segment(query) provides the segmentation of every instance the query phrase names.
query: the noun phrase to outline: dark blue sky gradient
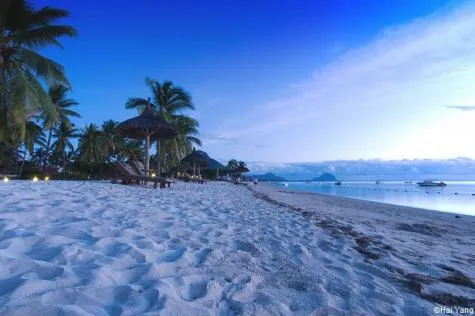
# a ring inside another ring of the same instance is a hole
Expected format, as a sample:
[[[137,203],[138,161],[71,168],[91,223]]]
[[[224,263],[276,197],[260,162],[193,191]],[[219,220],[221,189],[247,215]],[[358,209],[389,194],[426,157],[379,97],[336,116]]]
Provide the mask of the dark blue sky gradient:
[[[403,24],[416,18],[459,3],[461,1],[421,0],[383,1],[379,0],[349,1],[174,1],[139,0],[135,1],[109,1],[87,0],[79,1],[42,0],[34,2],[38,5],[50,5],[68,9],[72,16],[66,21],[77,28],[80,34],[78,38],[64,40],[65,50],[49,49],[44,53],[63,64],[74,87],[73,97],[81,103],[78,109],[83,118],[77,121],[79,128],[90,122],[99,123],[107,119],[122,120],[136,113],[123,109],[127,97],[149,95],[143,81],[146,76],[161,80],[171,80],[193,94],[203,134],[212,132],[215,123],[235,111],[244,111],[280,93],[287,86],[311,76],[312,72],[347,50],[362,45],[388,26]]]

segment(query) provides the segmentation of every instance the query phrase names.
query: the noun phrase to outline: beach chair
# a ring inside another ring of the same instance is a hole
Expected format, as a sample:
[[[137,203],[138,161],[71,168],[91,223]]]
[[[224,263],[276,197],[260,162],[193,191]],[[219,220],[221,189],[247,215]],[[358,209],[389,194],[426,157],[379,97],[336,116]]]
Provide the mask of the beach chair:
[[[148,176],[148,173],[153,170],[147,170],[141,161],[130,161],[129,164],[133,166],[140,176]],[[162,187],[162,183],[168,187],[168,189],[173,182],[174,184],[174,181],[163,177],[155,177],[155,176],[152,178],[156,178],[160,180],[160,183]]]
[[[154,188],[157,188],[157,184],[160,183],[160,188],[165,188],[167,184],[163,178],[155,177],[151,177],[138,174],[131,166],[125,163],[116,161],[114,165],[120,173],[120,177],[122,181],[122,183],[127,184],[137,184],[150,182],[154,182]],[[167,185],[170,187],[170,184]]]
[[[197,183],[204,184],[206,181],[202,179],[197,177],[193,177],[193,176],[185,172],[184,175],[184,181],[186,182],[190,182],[190,181],[194,183],[196,182]]]
[[[129,161],[129,163],[137,172],[140,176],[149,177],[148,173],[151,171],[146,169],[142,162],[138,161]],[[153,179],[158,179],[161,188],[166,186],[166,187],[170,188],[171,184],[175,182],[171,180],[163,177],[155,177],[154,175]]]

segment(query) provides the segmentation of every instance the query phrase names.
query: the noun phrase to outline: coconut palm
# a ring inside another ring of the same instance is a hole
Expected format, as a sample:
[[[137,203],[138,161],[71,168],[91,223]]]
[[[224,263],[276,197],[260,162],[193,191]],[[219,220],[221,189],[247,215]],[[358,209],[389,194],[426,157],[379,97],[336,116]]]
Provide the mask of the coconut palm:
[[[42,148],[44,146],[46,141],[42,128],[33,121],[27,121],[26,124],[25,135],[23,143],[22,162],[20,167],[19,174],[21,176],[26,159],[27,153],[32,157],[43,157],[44,152],[40,150],[38,156],[35,150],[35,146],[38,145]]]
[[[64,36],[76,36],[76,30],[70,26],[55,24],[58,20],[69,15],[68,11],[49,7],[44,7],[37,10],[26,0],[1,0],[0,5],[0,140],[11,142],[11,131],[16,131],[22,140],[25,136],[28,115],[41,112],[44,117],[48,117],[54,120],[57,114],[44,88],[44,84],[51,86],[58,84],[63,84],[69,87],[69,83],[64,73],[63,67],[59,64],[36,51],[53,45],[62,47],[58,39]]]
[[[82,130],[78,146],[79,156],[79,161],[86,164],[94,164],[104,162],[108,154],[107,150],[106,143],[101,130],[94,124],[89,124]]]
[[[66,122],[60,124],[54,131],[55,142],[52,145],[52,152],[49,156],[49,163],[54,165],[63,169],[63,173],[66,171],[66,167],[71,161],[71,160],[75,154],[75,149],[71,139],[79,137],[78,131],[73,124],[69,124]]]
[[[165,170],[169,170],[173,165],[178,165],[181,159],[192,151],[194,145],[201,146],[201,140],[197,137],[199,134],[198,129],[199,123],[194,119],[184,115],[172,115],[170,122],[178,131],[178,136],[172,139],[161,141],[162,150],[160,159],[161,159],[162,166]],[[154,160],[156,161],[157,157],[155,155]]]
[[[119,147],[116,158],[121,161],[124,161],[128,159],[136,161],[142,161],[144,156],[144,152],[142,143],[141,141],[133,140],[125,140]]]
[[[102,136],[104,139],[106,146],[106,150],[108,154],[107,157],[107,161],[117,157],[118,152],[122,149],[120,148],[125,145],[124,139],[120,136],[118,132],[117,127],[119,123],[115,121],[111,120],[103,121],[102,128]]]
[[[237,160],[236,159],[233,159],[229,160],[226,167],[228,171],[231,171],[237,169],[239,166],[239,164]]]
[[[48,94],[57,114],[55,117],[47,116],[44,121],[44,127],[50,130],[48,132],[48,137],[46,147],[46,151],[49,155],[51,148],[51,142],[53,131],[59,125],[61,125],[60,130],[66,131],[73,126],[69,117],[81,117],[78,113],[70,109],[70,107],[80,104],[72,99],[68,99],[66,95],[71,90],[63,85],[56,85],[49,88]],[[47,158],[43,163],[43,168],[46,166]],[[65,150],[61,150],[62,153]]]
[[[161,83],[158,81],[146,77],[145,82],[151,91],[152,95],[151,99],[135,97],[128,100],[126,104],[126,108],[131,109],[138,109],[139,111],[143,111],[147,105],[149,101],[151,101],[152,107],[166,120],[171,123],[175,120],[174,116],[177,116],[182,110],[195,110],[191,100],[191,96],[181,88],[175,85],[170,81],[165,81]],[[161,161],[160,146],[163,141],[157,140],[157,147],[157,169],[160,173],[161,168],[160,167]],[[186,135],[181,137],[179,135],[176,141],[180,143],[187,140]],[[196,129],[196,133],[188,136],[196,138],[198,134]],[[182,143],[180,147],[184,146]]]
[[[54,136],[56,139],[52,146],[53,152],[62,154],[68,151],[74,151],[74,146],[71,141],[71,139],[79,137],[78,130],[74,126],[74,124],[68,125],[62,122],[54,131]]]

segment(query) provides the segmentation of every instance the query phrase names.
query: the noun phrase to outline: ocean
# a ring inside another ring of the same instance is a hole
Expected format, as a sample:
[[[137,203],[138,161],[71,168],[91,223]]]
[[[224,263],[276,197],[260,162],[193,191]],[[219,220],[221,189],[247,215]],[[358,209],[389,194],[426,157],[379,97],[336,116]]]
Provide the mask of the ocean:
[[[475,181],[445,181],[447,187],[419,187],[416,182],[408,183],[401,181],[382,181],[379,185],[372,181],[343,181],[341,186],[336,185],[332,182],[280,182],[276,184],[282,186],[288,184],[285,188],[289,190],[298,190],[353,198],[391,204],[455,213],[471,215],[475,215]]]

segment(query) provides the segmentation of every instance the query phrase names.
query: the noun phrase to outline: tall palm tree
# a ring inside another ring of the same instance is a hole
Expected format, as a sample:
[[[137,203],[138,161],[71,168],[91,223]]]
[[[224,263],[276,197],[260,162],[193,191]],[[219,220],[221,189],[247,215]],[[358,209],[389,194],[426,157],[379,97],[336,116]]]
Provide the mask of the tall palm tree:
[[[72,126],[72,124],[69,117],[81,117],[78,113],[70,109],[70,107],[80,104],[78,102],[72,99],[68,99],[66,96],[70,89],[63,85],[56,85],[49,88],[48,94],[58,116],[53,117],[49,116],[45,117],[44,122],[44,127],[50,130],[48,132],[48,137],[46,145],[46,151],[49,155],[51,148],[51,142],[53,131],[59,125],[61,125],[60,131],[61,130],[65,131]],[[46,166],[47,158],[43,163],[43,168]]]
[[[64,36],[76,36],[76,30],[70,26],[55,24],[58,20],[69,16],[69,11],[48,7],[36,9],[26,0],[1,0],[0,5],[0,140],[11,142],[11,133],[15,129],[22,140],[25,136],[28,114],[40,112],[46,117],[55,118],[57,114],[43,86],[51,86],[57,84],[63,84],[69,87],[69,83],[65,75],[63,67],[59,64],[37,52],[37,50],[52,46],[62,47],[58,39]]]
[[[94,124],[89,124],[83,129],[81,133],[78,147],[79,155],[79,161],[86,164],[92,164],[104,162],[107,156],[107,150],[105,141],[101,130]]]
[[[161,83],[158,81],[146,77],[145,82],[152,94],[151,103],[153,108],[166,120],[171,123],[173,122],[175,116],[184,110],[195,110],[191,100],[191,96],[180,87],[176,86],[170,81],[165,81]],[[130,109],[134,108],[143,111],[148,103],[149,99],[137,97],[129,98],[126,104],[126,108]],[[157,140],[157,169],[159,173],[161,169],[160,148],[161,141]],[[199,134],[197,133],[189,136],[195,137]],[[182,137],[180,138],[183,140],[186,138]]]

